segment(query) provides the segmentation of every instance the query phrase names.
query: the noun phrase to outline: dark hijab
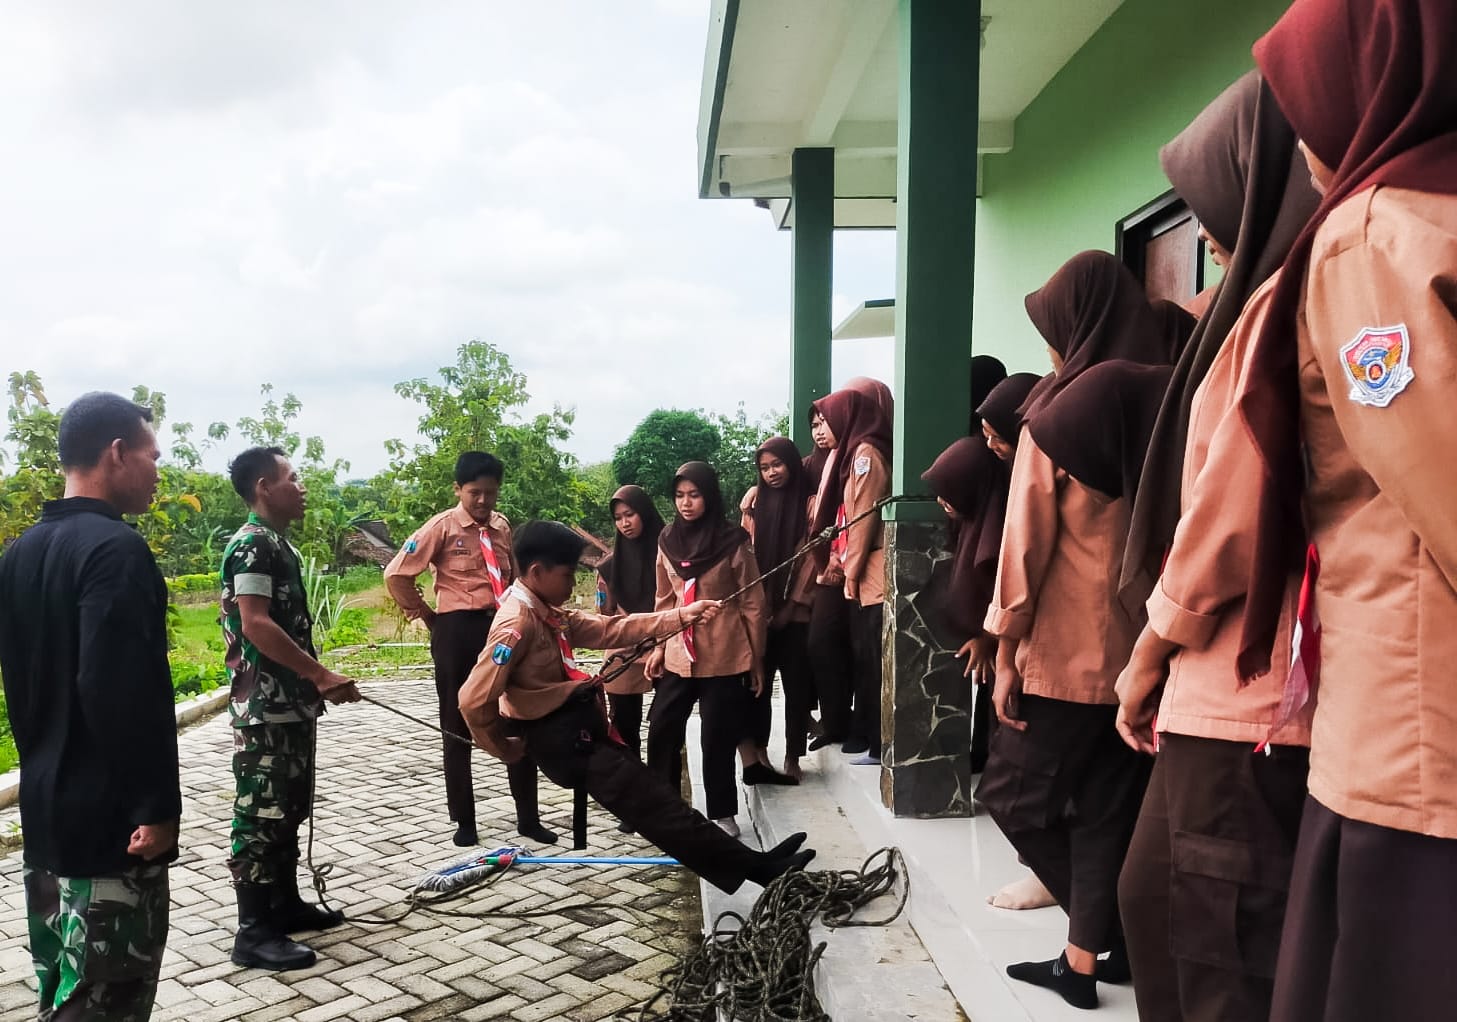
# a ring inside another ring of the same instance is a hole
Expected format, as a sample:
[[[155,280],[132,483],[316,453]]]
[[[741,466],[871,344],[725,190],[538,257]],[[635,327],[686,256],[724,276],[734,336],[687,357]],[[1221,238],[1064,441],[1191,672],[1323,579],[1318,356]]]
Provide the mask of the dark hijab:
[[[935,495],[946,501],[960,516],[950,522],[952,560],[944,613],[962,636],[979,635],[983,630],[983,619],[992,598],[1005,517],[1010,477],[1007,467],[978,436],[955,440],[921,476]]]
[[[705,513],[691,523],[675,512],[674,520],[663,529],[659,537],[659,547],[671,562],[675,572],[683,579],[697,579],[749,540],[747,532],[726,520],[721,489],[716,471],[705,462],[696,461],[683,464],[675,474],[672,484],[674,494],[680,481],[690,481],[705,498]]]
[[[642,531],[636,539],[628,539],[618,532],[615,538],[613,553],[599,565],[598,569],[619,607],[628,613],[650,612],[654,609],[656,584],[656,556],[659,536],[664,527],[663,519],[646,491],[637,485],[624,485],[612,495],[610,507],[615,513],[617,504],[624,504],[638,514],[642,522]]]
[[[977,410],[996,386],[1006,379],[1008,375],[1005,365],[998,359],[989,355],[975,355],[970,360],[969,380],[971,413],[969,422],[968,435],[975,436],[979,434],[981,429],[981,419]]]
[[[889,460],[892,454],[891,422],[883,407],[856,390],[845,388],[814,402],[813,409],[823,417],[836,440],[836,455],[833,464],[835,490],[827,491],[827,499],[822,499],[816,509],[814,530],[819,531],[834,524],[840,503],[834,494],[842,494],[849,480],[855,459],[854,452],[863,444],[870,444]]]
[[[756,472],[763,455],[770,454],[782,461],[788,470],[784,486],[774,487],[758,478],[754,515],[755,531],[754,535],[755,555],[761,569],[766,571],[779,565],[791,557],[805,541],[808,527],[807,506],[810,495],[809,480],[798,449],[788,437],[773,437],[761,444],[755,455]],[[788,585],[794,575],[793,569],[787,569],[766,585],[771,618],[785,603]]]
[[[1151,302],[1151,306],[1160,325],[1168,357],[1166,361],[1172,363],[1180,357],[1197,324],[1197,318],[1178,303],[1167,299],[1158,299]]]
[[[1051,348],[1063,358],[1063,368],[1037,383],[1022,410],[1024,421],[1030,419],[1090,367],[1104,361],[1119,359],[1144,364],[1164,364],[1170,361],[1165,327],[1150,305],[1142,285],[1116,257],[1104,251],[1085,251],[1073,257],[1041,288],[1025,296],[1027,315]]]
[[[1298,567],[1307,545],[1299,508],[1304,476],[1300,442],[1296,323],[1315,233],[1329,213],[1349,197],[1377,184],[1443,195],[1457,194],[1457,77],[1451,61],[1453,40],[1457,38],[1457,5],[1448,0],[1297,0],[1254,48],[1256,62],[1298,136],[1335,174],[1315,214],[1294,243],[1271,299],[1271,309],[1251,354],[1250,383],[1240,401],[1240,412],[1265,463],[1266,479],[1258,506],[1260,524],[1253,553],[1238,668],[1242,679],[1268,672],[1287,575]]]
[[[990,425],[1001,438],[1013,446],[1017,445],[1023,420],[1020,411],[1034,387],[1044,378],[1033,373],[1015,373],[994,387],[986,398],[976,409],[978,416]]]
[[[1122,575],[1126,583],[1158,570],[1177,526],[1181,508],[1181,484],[1193,397],[1252,294],[1278,269],[1318,201],[1291,127],[1258,73],[1252,70],[1229,87],[1159,153],[1165,174],[1211,236],[1232,256],[1212,303],[1201,319],[1178,361],[1155,424],[1133,512]]]

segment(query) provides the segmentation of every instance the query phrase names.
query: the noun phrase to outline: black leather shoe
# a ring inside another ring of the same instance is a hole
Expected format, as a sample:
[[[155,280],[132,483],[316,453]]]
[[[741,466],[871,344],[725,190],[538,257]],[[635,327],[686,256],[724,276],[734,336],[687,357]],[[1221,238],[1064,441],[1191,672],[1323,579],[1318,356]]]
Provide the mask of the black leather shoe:
[[[288,938],[272,920],[273,889],[271,885],[255,884],[237,884],[236,889],[239,921],[231,961],[237,965],[271,971],[286,971],[310,968],[316,963],[316,956],[313,950]]]

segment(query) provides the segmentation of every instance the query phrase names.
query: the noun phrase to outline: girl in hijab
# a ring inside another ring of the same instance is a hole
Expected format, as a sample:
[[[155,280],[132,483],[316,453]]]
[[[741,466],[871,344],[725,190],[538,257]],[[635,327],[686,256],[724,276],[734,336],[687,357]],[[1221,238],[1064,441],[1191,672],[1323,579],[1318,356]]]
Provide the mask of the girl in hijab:
[[[1117,737],[1114,683],[1142,623],[1141,608],[1119,601],[1118,582],[1131,498],[1168,369],[1156,370],[1167,350],[1164,331],[1134,277],[1110,254],[1090,251],[1073,258],[1026,302],[1030,317],[1048,343],[1057,372],[1032,388],[1013,466],[997,579],[984,627],[1000,639],[993,702],[1000,723],[977,794],[1014,848],[1069,914],[1067,947],[1057,960],[1010,965],[1010,977],[1052,989],[1075,1007],[1096,1007],[1098,954],[1115,952],[1101,967],[1106,981],[1127,980],[1117,916],[1117,878],[1143,792],[1148,767]]]
[[[880,514],[868,515],[837,538],[831,550],[844,575],[843,595],[849,605],[853,699],[849,735],[841,749],[859,765],[878,764],[881,750],[880,711],[882,670],[881,659],[884,589],[884,560]],[[881,407],[856,390],[839,390],[813,404],[815,422],[836,457],[834,464],[825,471],[816,505],[814,531],[849,522],[864,513],[890,492],[891,425]]]
[[[1016,373],[992,389],[985,400],[977,406],[976,413],[980,421],[980,430],[989,449],[1004,463],[1011,463],[1020,435],[1023,421],[1020,411],[1033,389],[1044,378],[1032,373]]]
[[[1008,378],[1006,367],[999,359],[989,355],[974,355],[970,361],[970,374],[969,378],[971,415],[968,436],[978,436],[982,427],[982,420],[977,410],[995,388]]]
[[[776,782],[785,776],[797,783],[803,774],[798,761],[805,753],[814,690],[807,642],[814,577],[814,559],[806,555],[766,580],[768,627],[763,670],[766,691],[755,703],[753,742],[760,751],[767,748],[771,726],[771,708],[767,694],[776,671],[783,678],[785,715],[785,758],[783,775],[759,764],[744,770],[745,783]],[[789,559],[806,541],[808,528],[809,480],[800,453],[788,437],[774,437],[762,443],[755,454],[759,481],[755,511],[754,550],[758,563],[767,571]]]
[[[1240,408],[1267,471],[1247,604],[1268,616],[1246,621],[1239,666],[1246,678],[1269,668],[1287,573],[1303,550],[1307,558],[1296,648],[1300,663],[1287,677],[1283,705],[1299,705],[1312,678],[1303,665],[1320,663],[1308,783],[1270,1011],[1274,1021],[1449,1018],[1457,1001],[1457,971],[1449,967],[1457,888],[1457,634],[1457,408],[1457,80],[1457,6],[1443,0],[1296,0],[1254,50],[1257,65],[1295,131],[1323,201],[1288,256],[1257,339]]]
[[[616,531],[613,553],[599,565],[598,600],[601,613],[610,615],[652,612],[656,598],[656,565],[659,536],[664,527],[663,521],[647,492],[637,485],[624,485],[612,495],[610,507]],[[652,689],[640,659],[605,687],[612,721],[628,747],[641,758],[641,726],[643,695]]]
[[[1160,153],[1166,174],[1199,219],[1225,274],[1210,309],[1175,371],[1142,474],[1124,572],[1163,571],[1147,605],[1148,619],[1118,684],[1120,731],[1134,748],[1152,755],[1155,712],[1159,734],[1151,779],[1120,880],[1119,899],[1141,1018],[1152,1021],[1267,1019],[1291,860],[1305,791],[1309,740],[1309,709],[1277,725],[1288,662],[1247,686],[1237,684],[1235,664],[1245,608],[1245,569],[1258,522],[1247,512],[1257,504],[1262,466],[1237,411],[1241,382],[1247,375],[1252,342],[1263,325],[1278,268],[1317,201],[1288,123],[1256,71],[1233,84]],[[1291,573],[1279,633],[1287,649],[1300,579]],[[1238,901],[1240,912],[1209,911]]]
[[[680,467],[671,485],[676,515],[659,536],[656,570],[656,609],[663,612],[703,599],[721,599],[749,587],[712,622],[694,626],[655,649],[646,662],[646,675],[657,683],[649,718],[646,763],[673,784],[681,784],[681,753],[688,719],[697,703],[702,720],[701,739],[707,815],[731,836],[739,836],[734,753],[746,734],[752,698],[764,690],[762,667],[767,623],[763,585],[754,582],[760,572],[746,532],[727,521],[717,472],[705,462],[689,462]]]

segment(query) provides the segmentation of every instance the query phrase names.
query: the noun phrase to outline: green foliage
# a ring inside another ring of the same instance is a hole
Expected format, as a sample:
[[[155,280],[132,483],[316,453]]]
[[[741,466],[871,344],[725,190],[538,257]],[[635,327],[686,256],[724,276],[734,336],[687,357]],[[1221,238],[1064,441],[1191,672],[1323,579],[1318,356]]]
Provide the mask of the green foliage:
[[[608,461],[585,466],[579,470],[577,479],[583,493],[583,509],[580,518],[580,526],[611,545],[615,530],[610,505],[611,495],[618,487],[612,463]]]
[[[59,412],[51,409],[40,379],[35,372],[10,372],[8,380],[10,403],[6,413],[8,426],[4,438],[14,454],[10,459],[0,450],[0,545],[17,536],[38,518],[44,501],[61,497],[64,483],[58,464]]]
[[[710,416],[701,411],[658,410],[650,413],[616,451],[611,464],[618,484],[636,483],[651,493],[667,517],[672,512],[669,490],[674,473],[682,463],[692,460],[708,461],[719,473],[727,510],[732,514],[743,494],[756,482],[755,452],[762,440],[783,430],[785,416],[772,413],[750,422],[741,403],[733,417],[717,413]]]
[[[327,641],[321,648],[328,650],[364,644],[371,641],[370,629],[371,619],[369,612],[359,607],[348,607],[341,610],[337,619],[328,634]]]

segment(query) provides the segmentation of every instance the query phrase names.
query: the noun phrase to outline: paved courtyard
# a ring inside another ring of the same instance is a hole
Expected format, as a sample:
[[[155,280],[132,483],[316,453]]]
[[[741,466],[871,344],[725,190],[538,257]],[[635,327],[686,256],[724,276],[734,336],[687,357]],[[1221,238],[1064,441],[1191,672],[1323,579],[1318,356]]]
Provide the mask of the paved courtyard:
[[[311,970],[276,974],[238,968],[229,961],[236,909],[224,864],[232,793],[230,728],[224,713],[179,735],[184,801],[182,856],[172,872],[172,925],[154,1019],[192,1022],[435,1019],[592,1022],[616,1017],[652,994],[655,979],[676,955],[696,943],[701,921],[697,880],[687,871],[645,867],[517,867],[494,886],[449,906],[464,910],[550,911],[542,918],[460,917],[420,911],[387,926],[351,922],[328,933],[301,935],[320,955]],[[444,810],[438,735],[363,702],[333,709],[321,723],[314,862],[332,864],[329,898],[352,915],[395,915],[418,876],[459,857]],[[0,1018],[33,1018],[34,983],[26,941],[20,854],[14,850],[0,859]],[[474,758],[480,834],[487,844],[515,842],[514,815],[500,766],[479,753]],[[427,720],[435,713],[433,684],[413,681],[370,683],[362,691]],[[593,805],[589,855],[658,854],[639,839],[618,834],[614,820]],[[543,820],[563,836],[554,851],[570,849],[570,795],[542,780]]]

